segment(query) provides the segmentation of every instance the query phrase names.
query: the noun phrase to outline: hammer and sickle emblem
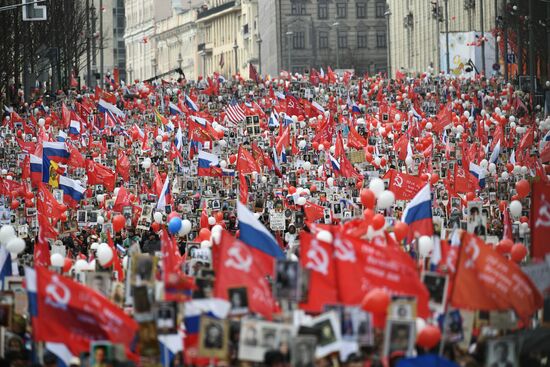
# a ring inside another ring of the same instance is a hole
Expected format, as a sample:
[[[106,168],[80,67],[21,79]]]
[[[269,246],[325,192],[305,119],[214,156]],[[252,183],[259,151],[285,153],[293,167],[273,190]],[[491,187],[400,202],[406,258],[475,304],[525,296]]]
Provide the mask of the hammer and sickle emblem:
[[[338,238],[334,243],[335,252],[334,253],[335,257],[342,261],[347,261],[355,263],[356,261],[355,250],[354,252],[353,244],[349,241],[343,241]]]
[[[457,173],[457,175],[461,177],[465,177],[465,173],[463,169],[462,168],[458,168]]]
[[[227,251],[229,256],[224,263],[226,267],[231,267],[238,270],[243,271],[248,273],[252,264],[252,258],[249,254],[245,257],[242,256],[240,247],[234,246]]]
[[[328,264],[329,260],[328,255],[326,251],[323,247],[319,245],[317,241],[313,241],[311,248],[308,250],[307,255],[308,261],[306,265],[306,268],[316,271],[324,275],[328,275]]]
[[[465,251],[468,256],[468,258],[465,263],[465,267],[468,268],[473,268],[475,260],[478,258],[480,251],[479,247],[473,238],[467,245],[465,249]]]
[[[395,176],[394,185],[397,187],[401,188],[403,184],[403,179],[401,175],[397,175]]]
[[[45,289],[46,295],[46,302],[55,308],[66,309],[67,306],[70,300],[71,295],[69,290],[66,285],[62,283],[59,279],[59,277],[54,275],[52,278],[52,283],[48,284]]]

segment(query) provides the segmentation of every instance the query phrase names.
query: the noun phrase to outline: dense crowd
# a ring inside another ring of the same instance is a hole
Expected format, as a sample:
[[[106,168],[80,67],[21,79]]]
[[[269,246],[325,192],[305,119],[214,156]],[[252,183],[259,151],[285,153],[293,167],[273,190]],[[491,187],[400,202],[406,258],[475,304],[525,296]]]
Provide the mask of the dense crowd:
[[[0,355],[8,366],[52,365],[91,366],[143,365],[184,366],[548,366],[550,347],[550,247],[545,241],[549,225],[550,116],[543,106],[535,105],[527,92],[499,77],[455,76],[433,73],[397,76],[338,74],[329,69],[327,73],[313,69],[304,75],[284,72],[272,79],[212,76],[195,82],[184,79],[126,83],[107,76],[102,87],[49,91],[36,89],[28,99],[20,92],[5,102],[0,138],[0,274],[3,286],[0,298]]]

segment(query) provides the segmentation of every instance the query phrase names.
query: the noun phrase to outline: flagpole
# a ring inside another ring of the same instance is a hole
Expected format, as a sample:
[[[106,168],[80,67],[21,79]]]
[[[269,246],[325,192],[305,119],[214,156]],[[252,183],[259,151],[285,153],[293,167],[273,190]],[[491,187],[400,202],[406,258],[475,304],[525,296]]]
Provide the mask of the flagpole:
[[[461,241],[457,257],[455,268],[456,269],[452,278],[452,282],[451,287],[450,294],[445,303],[444,308],[444,312],[443,327],[440,345],[438,354],[442,357],[443,353],[445,344],[445,339],[447,336],[447,329],[446,325],[447,323],[447,319],[449,315],[449,305],[454,295],[456,279],[457,279],[459,267],[460,267],[460,262],[462,254],[462,239],[464,232],[461,235]]]

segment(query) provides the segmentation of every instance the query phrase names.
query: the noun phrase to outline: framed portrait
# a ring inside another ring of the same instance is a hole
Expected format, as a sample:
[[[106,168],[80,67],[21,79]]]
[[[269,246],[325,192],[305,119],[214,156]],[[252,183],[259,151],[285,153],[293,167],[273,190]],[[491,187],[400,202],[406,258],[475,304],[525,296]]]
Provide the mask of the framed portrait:
[[[275,285],[274,289],[276,298],[281,299],[285,299],[293,301],[298,301],[299,289],[300,281],[299,283],[300,268],[299,263],[295,261],[283,260],[278,260],[276,264]]]
[[[248,313],[248,293],[246,287],[236,287],[234,288],[228,288],[228,294],[229,300],[231,304],[230,315],[243,315]]]
[[[109,297],[111,292],[111,274],[104,272],[89,272],[86,277],[86,285],[90,288],[102,294],[107,297]]]
[[[316,358],[322,358],[332,353],[340,350],[341,331],[339,326],[337,313],[333,311],[322,314],[311,321],[311,327],[315,330],[318,337],[318,341],[316,351]]]
[[[307,335],[301,335],[292,339],[291,348],[291,365],[295,367],[311,367],[315,366],[315,352],[316,348],[317,340],[315,336]]]
[[[152,321],[139,322],[138,336],[139,340],[138,344],[141,356],[150,357],[158,357],[160,354],[160,348],[158,340],[158,337],[155,320],[150,320]]]
[[[434,272],[424,272],[422,275],[422,280],[429,292],[430,296],[429,305],[431,309],[435,311],[442,312],[446,301],[447,290],[448,284],[448,276]]]
[[[516,341],[511,338],[502,338],[498,339],[490,340],[487,343],[487,367],[515,367],[519,366],[518,360],[517,349]]]
[[[406,296],[394,295],[390,304],[388,312],[388,317],[393,319],[414,320],[416,319],[417,309],[416,301],[415,297],[410,296]]]
[[[177,302],[158,302],[155,306],[155,316],[157,331],[158,334],[177,334],[178,325],[177,322]]]
[[[200,320],[199,343],[199,350],[198,354],[203,357],[216,358],[223,360],[227,359],[228,355],[229,333],[229,328],[226,320],[221,320],[203,315]]]
[[[413,353],[414,346],[416,339],[415,325],[416,321],[415,320],[395,319],[387,319],[384,340],[383,356],[389,357],[391,355],[395,352],[401,352],[410,357]]]
[[[148,254],[136,254],[131,258],[132,262],[132,284],[140,285],[143,284],[153,284],[156,271],[156,259]]]

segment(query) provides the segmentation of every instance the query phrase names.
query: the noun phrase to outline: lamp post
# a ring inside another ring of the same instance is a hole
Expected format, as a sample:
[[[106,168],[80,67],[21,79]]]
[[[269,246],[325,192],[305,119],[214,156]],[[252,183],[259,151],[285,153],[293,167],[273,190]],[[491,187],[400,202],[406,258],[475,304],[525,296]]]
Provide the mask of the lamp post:
[[[128,74],[127,83],[129,85],[131,85],[133,81],[132,78],[132,74],[133,70],[131,65],[130,64],[127,70]]]
[[[103,89],[104,86],[104,79],[103,75],[104,71],[104,54],[103,33],[103,14],[104,10],[103,5],[103,0],[100,0],[99,19],[100,24],[99,25],[100,30],[98,31],[100,32],[99,36],[100,58],[100,84]]]
[[[448,0],[445,0],[445,27],[446,37],[445,35],[446,43],[446,69],[447,74],[450,74],[450,60],[449,39],[449,21],[448,4]]]
[[[234,55],[235,69],[235,75],[237,75],[238,71],[238,60],[237,51],[238,47],[237,40],[235,39],[233,47],[234,51]]]
[[[336,68],[339,69],[340,69],[339,58],[339,38],[338,40],[339,34],[339,29],[338,31],[339,22],[334,22],[331,27],[335,27],[336,29]]]
[[[482,39],[481,46],[481,53],[482,65],[483,75],[487,75],[486,72],[485,48],[484,27],[484,5],[483,0],[479,0],[480,12],[480,21],[481,41]]]
[[[261,76],[262,72],[262,65],[261,50],[261,46],[262,40],[260,34],[258,33],[257,39],[256,41],[258,45],[258,59],[259,73]]]
[[[288,31],[286,32],[287,40],[288,58],[288,70],[290,74],[292,74],[291,61],[291,52],[290,41],[290,37],[294,34],[292,31]]]
[[[391,12],[389,9],[383,14],[386,18],[387,34],[387,48],[388,66],[387,68],[388,72],[388,76],[390,79],[392,75],[391,70],[391,49],[390,28],[390,20]]]

